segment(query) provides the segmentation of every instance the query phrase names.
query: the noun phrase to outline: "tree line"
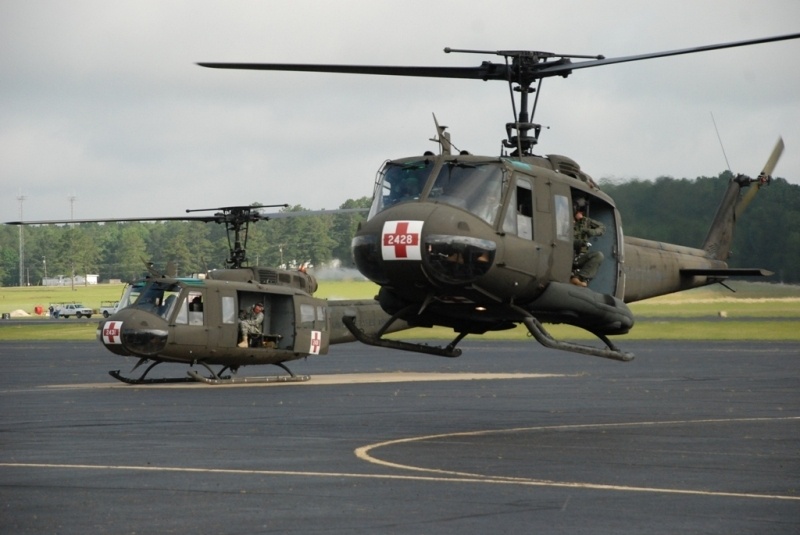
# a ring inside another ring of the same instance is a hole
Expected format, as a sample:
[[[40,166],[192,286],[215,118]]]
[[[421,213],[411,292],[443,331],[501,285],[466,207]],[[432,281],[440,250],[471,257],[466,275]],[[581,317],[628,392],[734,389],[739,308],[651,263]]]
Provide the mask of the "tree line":
[[[229,246],[224,226],[212,223],[169,221],[156,223],[86,224],[24,227],[24,253],[23,284],[39,285],[44,277],[99,274],[101,280],[118,279],[125,281],[140,277],[144,271],[143,258],[163,269],[169,261],[176,264],[179,276],[225,267]],[[636,180],[619,183],[601,181],[601,188],[614,199],[621,214],[624,234],[693,247],[701,245],[732,174],[725,172],[716,177],[700,177],[692,180],[662,177],[653,181]],[[763,267],[775,272],[772,282],[800,283],[800,226],[793,224],[800,220],[800,187],[778,177],[760,192],[744,213],[735,230],[730,267]],[[250,224],[246,251],[249,264],[292,267],[307,262],[320,267],[338,258],[344,266],[352,267],[350,243],[358,223],[366,217],[364,213],[278,219]],[[2,224],[0,228],[0,285],[11,286],[19,285],[19,228]],[[370,198],[346,200],[339,208],[369,208]],[[298,205],[286,210],[297,211],[304,209]]]
[[[98,274],[101,281],[116,279],[127,281],[141,277],[145,272],[144,262],[152,262],[157,269],[164,270],[169,262],[176,267],[178,275],[185,276],[225,267],[231,245],[224,224],[189,221],[166,221],[160,222],[91,223],[23,226],[23,285],[40,285],[43,278],[69,277],[73,275]],[[248,265],[296,267],[306,262],[319,266],[326,265],[335,259],[342,259],[347,266],[353,266],[350,260],[350,242],[359,222],[365,219],[366,212],[281,218],[251,223],[248,229],[246,246]],[[19,227],[0,224],[0,285],[15,286],[20,284],[19,255]],[[346,200],[339,209],[369,208],[371,198]],[[297,205],[283,211],[304,211],[304,207]]]

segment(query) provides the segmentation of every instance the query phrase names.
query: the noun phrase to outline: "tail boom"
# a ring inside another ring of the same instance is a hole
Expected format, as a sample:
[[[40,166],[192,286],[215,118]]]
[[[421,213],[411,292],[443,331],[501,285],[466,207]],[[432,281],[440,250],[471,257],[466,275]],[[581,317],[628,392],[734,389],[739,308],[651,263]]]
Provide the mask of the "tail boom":
[[[719,273],[728,270],[727,264],[710,256],[705,250],[661,242],[626,236],[624,240],[625,250],[625,262],[622,269],[625,279],[624,301],[627,303],[689,289],[717,282],[709,273]]]

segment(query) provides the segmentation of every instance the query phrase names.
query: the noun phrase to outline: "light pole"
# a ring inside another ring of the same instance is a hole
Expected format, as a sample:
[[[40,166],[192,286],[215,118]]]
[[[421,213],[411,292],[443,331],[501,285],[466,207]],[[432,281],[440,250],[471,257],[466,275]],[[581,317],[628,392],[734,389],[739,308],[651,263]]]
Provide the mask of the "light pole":
[[[19,285],[20,287],[24,286],[24,243],[23,226],[24,225],[20,224],[19,229]],[[23,220],[23,203],[26,197],[20,193],[20,194],[17,198],[20,204],[20,210],[19,208],[20,218],[20,222],[24,221]]]
[[[70,220],[74,219],[74,203],[77,199],[76,195],[72,194],[68,196],[68,199],[70,203]]]
[[[74,242],[73,247],[71,253],[72,257],[71,268],[71,287],[72,291],[75,291],[75,280],[74,257]],[[70,219],[74,221],[74,203],[77,198],[73,193],[67,197],[70,203]],[[71,226],[73,230],[71,230],[71,237],[74,238],[74,223],[72,223]]]

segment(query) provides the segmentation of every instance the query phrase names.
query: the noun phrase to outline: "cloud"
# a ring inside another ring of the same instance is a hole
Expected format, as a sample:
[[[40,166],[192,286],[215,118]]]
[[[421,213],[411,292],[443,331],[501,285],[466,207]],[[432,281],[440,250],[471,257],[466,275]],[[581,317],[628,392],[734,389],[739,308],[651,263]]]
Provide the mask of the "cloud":
[[[515,49],[620,56],[795,32],[800,5],[792,0],[759,4],[743,0],[699,2],[681,0],[660,4],[625,1],[597,2],[588,0],[479,2],[297,1],[207,1],[31,2],[8,0],[0,4],[0,162],[6,194],[0,197],[0,213],[18,214],[17,194],[24,193],[26,219],[68,217],[72,194],[76,217],[177,215],[187,208],[267,202],[287,202],[313,208],[333,208],[348,199],[371,195],[375,174],[382,161],[432,150],[433,113],[450,128],[455,144],[474,153],[498,154],[505,123],[513,119],[507,88],[503,83],[316,74],[219,71],[195,66],[197,61],[243,61],[412,65],[477,65],[482,61],[502,61],[502,57],[441,53],[445,46],[488,50]],[[713,112],[734,171],[756,174],[780,134],[788,147],[775,173],[800,184],[800,134],[800,70],[792,67],[800,50],[800,40],[576,71],[568,79],[545,79],[536,119],[545,125],[539,152],[570,155],[594,178],[715,175],[726,168],[710,116]]]

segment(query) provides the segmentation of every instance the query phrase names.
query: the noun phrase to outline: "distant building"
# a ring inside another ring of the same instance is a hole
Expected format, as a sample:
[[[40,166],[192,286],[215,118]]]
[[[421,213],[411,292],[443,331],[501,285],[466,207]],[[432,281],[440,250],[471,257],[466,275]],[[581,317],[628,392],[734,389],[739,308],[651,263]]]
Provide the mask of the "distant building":
[[[72,278],[65,276],[59,276],[55,278],[42,278],[42,286],[63,286],[82,285],[98,285],[99,274],[87,274],[85,275],[78,275],[74,276],[74,281]]]

